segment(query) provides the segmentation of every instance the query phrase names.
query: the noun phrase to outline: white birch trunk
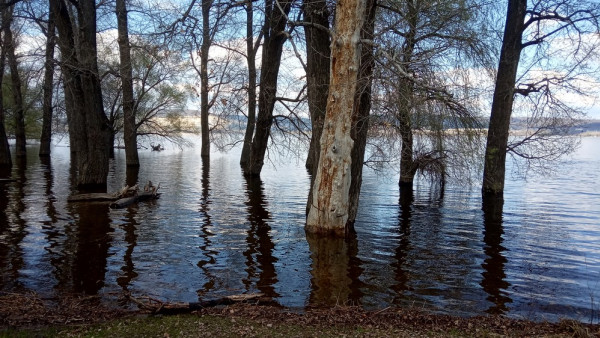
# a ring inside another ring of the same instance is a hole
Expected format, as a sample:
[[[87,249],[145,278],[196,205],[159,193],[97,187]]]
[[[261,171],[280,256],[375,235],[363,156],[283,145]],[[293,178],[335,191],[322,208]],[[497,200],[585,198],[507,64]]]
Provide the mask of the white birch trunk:
[[[365,20],[366,0],[342,0],[337,2],[336,13],[335,32],[332,40],[331,57],[331,76],[327,108],[321,139],[320,158],[313,187],[313,197],[307,218],[306,231],[341,236],[346,234],[349,210],[349,192],[351,181],[351,154],[353,143],[351,136],[352,118],[355,103],[355,96],[358,79],[358,70],[360,63],[361,48],[360,44],[361,30]]]

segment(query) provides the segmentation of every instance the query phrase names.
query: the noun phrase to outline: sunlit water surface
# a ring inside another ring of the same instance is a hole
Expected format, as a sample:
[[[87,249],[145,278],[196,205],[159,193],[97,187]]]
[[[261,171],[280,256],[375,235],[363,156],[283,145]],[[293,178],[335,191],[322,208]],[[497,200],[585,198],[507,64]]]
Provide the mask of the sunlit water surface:
[[[498,313],[520,318],[555,320],[564,317],[596,322],[600,296],[600,138],[585,138],[579,151],[552,176],[532,177],[525,181],[508,178],[503,212],[495,217],[483,213],[479,187],[447,185],[443,193],[425,181],[418,181],[413,194],[399,194],[395,172],[379,173],[366,167],[355,237],[337,240],[308,237],[303,230],[309,181],[302,160],[278,155],[263,169],[262,180],[245,180],[240,172],[238,152],[212,154],[210,162],[202,162],[198,148],[168,149],[162,152],[140,151],[142,164],[137,180],[142,185],[148,180],[161,184],[161,199],[111,211],[106,203],[66,203],[72,189],[68,147],[54,147],[51,162],[39,160],[36,146],[28,148],[27,164],[17,163],[10,174],[14,182],[0,182],[0,291],[32,290],[48,298],[74,292],[98,294],[110,302],[126,292],[171,301],[191,301],[247,292],[264,292],[280,304],[294,308],[358,303],[371,310],[393,305],[414,307],[463,316]],[[124,152],[118,150],[109,175],[109,191],[119,190],[126,182]]]

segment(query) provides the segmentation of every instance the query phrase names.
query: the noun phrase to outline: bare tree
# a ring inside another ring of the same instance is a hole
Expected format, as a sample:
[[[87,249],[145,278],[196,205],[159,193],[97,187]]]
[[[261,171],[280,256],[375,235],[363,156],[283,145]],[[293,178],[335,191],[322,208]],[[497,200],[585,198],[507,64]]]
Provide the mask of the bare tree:
[[[12,94],[13,104],[13,118],[15,119],[16,157],[22,157],[26,156],[26,137],[24,115],[25,117],[24,107],[22,85],[18,62],[16,52],[16,41],[11,27],[13,19],[14,6],[8,6],[3,12],[3,37],[4,35],[3,47],[6,51],[6,56],[10,72],[11,84],[10,89]]]
[[[182,132],[197,132],[193,122],[184,120],[184,107],[189,95],[187,94],[191,89],[180,84],[181,76],[189,67],[188,63],[182,59],[181,53],[171,51],[163,45],[156,44],[145,37],[137,36],[130,36],[133,92],[133,112],[135,116],[134,130],[136,134],[136,145],[144,140],[153,142],[163,138],[180,146],[189,144],[182,136]],[[120,143],[124,128],[123,111],[123,101],[120,76],[118,70],[120,66],[119,56],[114,53],[114,42],[106,41],[100,62],[101,71],[103,75],[102,80],[103,98],[112,132],[116,137],[116,141]]]
[[[307,0],[303,0],[303,12],[305,21],[304,30],[306,38],[307,63],[306,63],[308,102],[312,130],[311,139],[306,162],[306,166],[313,179],[319,160],[320,148],[319,143],[321,136],[326,109],[329,85],[330,57],[331,52],[330,47],[330,37],[329,26],[330,14],[327,1]]]
[[[248,90],[247,121],[240,160],[241,167],[243,167],[248,163],[250,156],[250,151],[255,128],[256,118],[257,83],[256,55],[262,36],[259,36],[255,42],[253,24],[254,18],[254,8],[252,0],[248,0],[245,4],[246,18],[246,55],[248,71]]]
[[[489,49],[484,46],[485,35],[477,21],[480,15],[472,12],[482,10],[477,2],[432,1],[411,1],[381,1],[379,6],[382,10],[379,16],[378,49],[377,100],[377,128],[385,137],[378,136],[387,142],[398,135],[401,140],[399,186],[411,188],[416,172],[430,173],[443,182],[448,166],[464,166],[457,158],[462,160],[467,158],[456,153],[466,153],[479,148],[478,130],[480,126],[477,110],[471,103],[476,84],[466,83],[461,75],[468,72],[470,67],[483,65],[488,67]],[[460,148],[448,146],[458,141]]]
[[[263,28],[263,34],[264,38],[263,42],[260,78],[260,89],[258,101],[258,115],[256,123],[256,128],[252,143],[249,161],[244,168],[244,175],[255,176],[259,176],[263,166],[272,124],[273,124],[273,112],[276,100],[277,84],[283,46],[288,36],[285,32],[287,21],[287,16],[292,6],[293,0],[265,0],[265,22]]]
[[[355,99],[357,102],[352,113],[352,123],[351,136],[354,142],[352,150],[351,177],[351,183],[349,193],[349,197],[350,203],[349,212],[348,227],[353,226],[355,220],[358,212],[359,199],[362,182],[362,174],[368,134],[370,123],[370,118],[372,103],[372,90],[373,74],[375,62],[372,42],[374,38],[376,12],[378,0],[366,0],[366,6],[365,21],[360,35],[361,41],[361,51],[357,90],[355,94]]]
[[[528,4],[527,0],[509,0],[506,21],[488,131],[482,189],[483,195],[502,195],[504,188],[506,156],[508,152],[524,158],[537,160],[552,159],[573,150],[573,139],[564,137],[577,118],[576,111],[559,101],[555,92],[561,88],[580,91],[575,83],[585,71],[591,56],[596,52],[597,44],[591,43],[599,31],[598,18],[600,14],[600,6],[595,2],[588,1],[538,0]],[[526,120],[530,123],[523,139],[509,143],[510,136],[509,132],[516,94],[524,97],[526,101],[533,105],[533,116]],[[531,53],[522,53],[527,47],[536,47]],[[560,46],[558,51],[554,46]]]
[[[50,5],[49,7],[48,20],[46,30],[46,44],[44,70],[43,91],[43,111],[42,132],[40,138],[40,145],[39,156],[50,156],[50,149],[52,137],[52,124],[53,108],[52,103],[53,99],[54,85],[53,87],[55,65],[54,54],[56,42],[56,29],[54,21],[54,14]]]
[[[78,171],[77,176],[77,185],[81,188],[90,188],[106,190],[108,167],[110,129],[107,118],[104,113],[97,61],[96,28],[96,9],[94,0],[86,0],[78,2],[70,12],[71,4],[61,0],[51,0],[50,4],[56,16],[56,26],[59,34],[58,43],[60,48],[62,61],[61,65],[62,73],[65,78],[65,100],[70,102],[67,106],[67,110],[71,145],[73,149]]]
[[[140,165],[137,147],[137,138],[136,121],[134,107],[134,99],[132,66],[129,37],[128,20],[128,15],[125,0],[116,0],[116,12],[118,27],[118,38],[120,57],[120,76],[121,80],[124,133],[124,139],[126,158],[126,165],[129,167],[138,167]]]
[[[12,163],[11,155],[6,132],[5,123],[5,111],[4,104],[3,95],[0,95],[0,166],[5,167],[10,167]],[[6,50],[4,47],[4,40],[6,39],[3,35],[0,40],[0,83],[3,83],[4,74],[5,70]],[[0,0],[0,9],[2,10],[2,14],[0,17],[2,27],[1,31],[3,31],[3,27],[7,24],[4,18],[4,12],[8,9],[6,6],[6,0]]]

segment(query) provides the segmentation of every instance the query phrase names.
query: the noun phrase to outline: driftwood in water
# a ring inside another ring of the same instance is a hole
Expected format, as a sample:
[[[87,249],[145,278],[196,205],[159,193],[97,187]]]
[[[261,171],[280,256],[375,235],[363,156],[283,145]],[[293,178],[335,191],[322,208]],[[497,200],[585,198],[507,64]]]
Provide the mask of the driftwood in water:
[[[160,197],[160,193],[157,192],[160,187],[160,182],[157,187],[153,185],[151,181],[149,181],[144,188],[144,192],[138,193],[138,187],[137,185],[131,188],[127,187],[127,186],[121,191],[120,196],[124,197],[110,204],[110,208],[123,208],[139,201],[144,201],[148,200],[157,199]]]
[[[105,202],[113,202],[110,207],[117,208],[121,208],[136,202],[159,198],[160,193],[156,193],[160,187],[160,182],[157,187],[153,185],[151,181],[148,181],[143,192],[138,193],[138,184],[132,187],[126,186],[120,191],[112,194],[106,193],[90,193],[73,195],[68,198],[68,202],[90,202],[94,201]]]
[[[142,201],[154,199],[158,199],[160,195],[160,193],[150,192],[143,192],[139,194],[129,197],[122,198],[110,204],[110,208],[123,208],[137,202]]]
[[[150,311],[154,314],[176,314],[187,313],[205,308],[226,305],[230,305],[236,303],[251,301],[272,301],[262,293],[254,293],[252,294],[246,294],[232,295],[210,300],[186,303],[166,303],[156,300],[150,298],[148,302],[144,302],[129,295],[125,296],[130,300],[138,305],[139,308]]]
[[[103,193],[89,193],[85,194],[81,194],[73,195],[68,198],[68,202],[94,201],[114,201],[120,198],[119,197],[119,196],[115,194]]]
[[[161,144],[155,145],[153,144],[155,143],[152,143],[150,144],[152,151],[160,151],[164,150],[164,148]]]

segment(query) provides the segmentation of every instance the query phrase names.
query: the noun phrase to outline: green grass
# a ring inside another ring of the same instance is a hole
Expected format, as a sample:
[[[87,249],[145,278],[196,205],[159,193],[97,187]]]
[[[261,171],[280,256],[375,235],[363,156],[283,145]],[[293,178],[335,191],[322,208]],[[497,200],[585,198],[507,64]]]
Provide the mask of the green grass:
[[[362,327],[322,327],[318,326],[280,323],[240,318],[230,318],[211,316],[180,315],[176,316],[139,317],[135,318],[122,319],[101,324],[33,329],[10,330],[0,331],[0,337],[129,337],[268,337],[362,337],[366,336],[379,337],[403,337],[414,336],[415,332],[409,332],[398,329],[385,329]]]

